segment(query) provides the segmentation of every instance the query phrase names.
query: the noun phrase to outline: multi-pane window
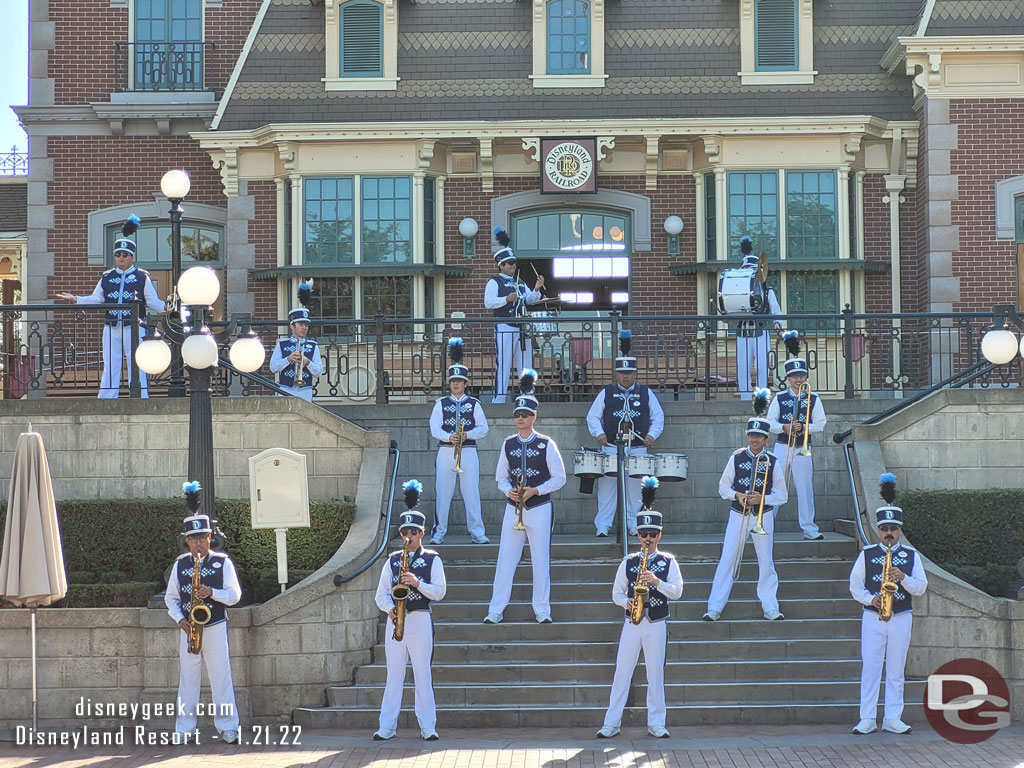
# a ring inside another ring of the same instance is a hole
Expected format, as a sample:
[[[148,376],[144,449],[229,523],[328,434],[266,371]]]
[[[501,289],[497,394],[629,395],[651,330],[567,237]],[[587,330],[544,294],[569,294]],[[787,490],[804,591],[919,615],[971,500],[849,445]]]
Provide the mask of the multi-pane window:
[[[731,254],[738,252],[740,239],[746,234],[753,238],[756,252],[764,251],[770,259],[778,258],[779,252],[778,232],[779,216],[778,172],[730,172],[727,177],[727,184],[730,249]]]
[[[304,198],[304,240],[303,263],[314,264],[333,264],[352,263],[354,259],[353,218],[354,203],[353,198],[353,178],[342,177],[338,178],[309,178],[304,180],[303,188]]]
[[[362,277],[362,302],[363,318],[373,317],[379,309],[386,317],[393,317],[412,318],[412,277],[407,275]]]
[[[713,173],[704,174],[705,222],[706,260],[712,260],[716,259],[717,238],[716,215],[716,194],[715,177]]]
[[[840,311],[839,302],[838,279],[836,272],[826,271],[799,271],[791,270],[786,273],[786,310],[788,314],[836,314]],[[838,331],[838,327],[828,327],[819,321],[792,321],[787,324],[790,328],[809,332]]]
[[[786,257],[790,259],[810,259],[837,258],[838,219],[837,210],[836,175],[834,171],[787,171],[785,175],[786,183],[786,234],[787,244]]]
[[[585,0],[550,0],[547,4],[547,74],[589,74],[591,70],[590,43],[590,3]]]
[[[328,277],[315,279],[310,301],[310,313],[312,318],[355,319],[354,288],[355,278],[337,278]],[[353,327],[327,323],[329,324],[318,324],[318,336],[336,338],[340,338],[351,334]]]
[[[340,63],[339,72],[341,77],[381,77],[383,73],[383,7],[380,3],[369,0],[351,0],[342,5],[340,11]]]
[[[424,200],[423,204],[424,212],[423,219],[424,251],[423,258],[424,262],[433,264],[436,259],[435,253],[436,249],[436,183],[434,177],[425,177],[424,182]]]
[[[411,179],[407,177],[362,177],[361,185],[361,263],[412,263],[412,200]]]
[[[181,226],[181,261],[183,268],[198,265],[217,267],[223,266],[223,228],[207,224],[191,224],[186,219]],[[172,252],[171,224],[164,222],[144,222],[132,238],[137,243],[137,252],[134,265],[149,270],[171,270]],[[113,246],[115,241],[123,236],[120,226],[111,226],[106,229],[106,259],[108,267],[113,266]]]
[[[755,41],[755,67],[757,71],[777,71],[794,70],[798,68],[798,21],[796,0],[756,0],[754,11]]]
[[[157,91],[164,90],[195,90],[203,88],[203,47],[202,38],[203,0],[135,0],[134,33],[132,62],[133,86],[135,90]]]

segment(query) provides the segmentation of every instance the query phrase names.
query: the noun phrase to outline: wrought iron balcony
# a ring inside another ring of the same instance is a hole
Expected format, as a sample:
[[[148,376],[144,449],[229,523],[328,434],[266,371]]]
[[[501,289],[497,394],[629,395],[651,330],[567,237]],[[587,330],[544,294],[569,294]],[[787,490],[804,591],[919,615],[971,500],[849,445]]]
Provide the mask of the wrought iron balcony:
[[[29,157],[28,152],[21,152],[16,145],[11,147],[10,152],[0,152],[0,175],[4,176],[21,175],[27,175],[29,170]]]
[[[215,47],[213,42],[187,41],[131,42],[121,41],[115,43],[115,91],[120,92],[130,91],[141,92],[170,92],[203,91],[207,51]]]

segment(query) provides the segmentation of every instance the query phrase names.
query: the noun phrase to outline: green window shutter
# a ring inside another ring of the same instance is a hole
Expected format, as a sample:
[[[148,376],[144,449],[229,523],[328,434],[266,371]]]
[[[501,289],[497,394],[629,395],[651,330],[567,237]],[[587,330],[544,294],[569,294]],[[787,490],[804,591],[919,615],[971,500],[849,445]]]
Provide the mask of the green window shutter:
[[[348,2],[342,6],[341,19],[341,77],[382,77],[383,22],[382,6],[375,2],[356,2]]]
[[[796,0],[757,0],[755,14],[755,67],[757,71],[772,70],[794,70],[798,68],[798,25]]]

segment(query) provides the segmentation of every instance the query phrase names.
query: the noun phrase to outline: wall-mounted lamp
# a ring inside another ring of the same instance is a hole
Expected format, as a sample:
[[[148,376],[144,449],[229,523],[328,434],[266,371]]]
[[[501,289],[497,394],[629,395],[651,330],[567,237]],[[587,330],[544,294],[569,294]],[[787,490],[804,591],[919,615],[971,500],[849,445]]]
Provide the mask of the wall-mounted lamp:
[[[476,237],[479,228],[476,220],[470,217],[467,217],[459,222],[459,232],[463,239],[463,257],[470,260],[476,256]]]
[[[669,257],[678,257],[680,252],[679,239],[679,235],[685,226],[680,216],[672,215],[665,219],[663,226],[668,236],[667,252]]]
[[[1010,325],[1024,332],[1024,319],[1013,305],[1001,305],[993,308],[993,326],[983,334],[981,341],[981,354],[989,362],[996,365],[1004,365],[1011,362],[1019,355],[1024,359],[1024,339],[1019,340],[1016,334],[1006,326]]]

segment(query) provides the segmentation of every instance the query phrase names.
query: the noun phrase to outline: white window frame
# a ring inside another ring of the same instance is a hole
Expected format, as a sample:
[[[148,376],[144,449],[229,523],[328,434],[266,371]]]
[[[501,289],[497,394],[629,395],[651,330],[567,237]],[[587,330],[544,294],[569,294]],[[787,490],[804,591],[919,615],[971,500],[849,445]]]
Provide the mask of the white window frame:
[[[547,8],[548,0],[533,0],[532,28],[533,48],[533,72],[530,76],[534,88],[600,88],[604,86],[608,76],[605,72],[605,0],[590,0],[590,41],[591,73],[584,75],[569,75],[565,74],[549,75],[547,71]]]
[[[741,70],[738,74],[743,85],[796,84],[812,84],[817,73],[813,66],[813,0],[797,0],[797,22],[798,26],[797,55],[797,69],[790,71],[757,71],[755,57],[755,8],[756,0],[741,0],[740,17],[741,59]]]
[[[325,0],[325,45],[326,59],[325,76],[322,80],[326,91],[397,91],[397,84],[400,79],[397,74],[398,29],[398,0],[369,0],[383,6],[382,18],[383,22],[382,69],[383,75],[379,77],[342,77],[340,60],[341,48],[340,38],[341,26],[341,7],[352,0]]]

